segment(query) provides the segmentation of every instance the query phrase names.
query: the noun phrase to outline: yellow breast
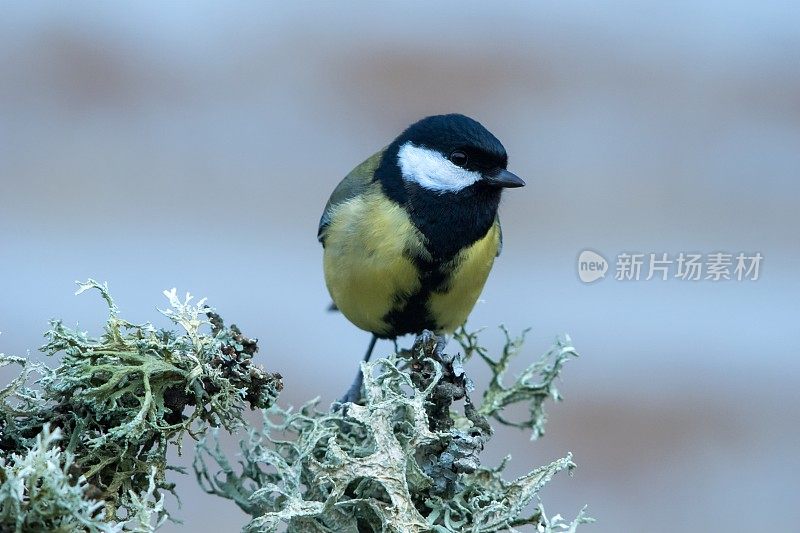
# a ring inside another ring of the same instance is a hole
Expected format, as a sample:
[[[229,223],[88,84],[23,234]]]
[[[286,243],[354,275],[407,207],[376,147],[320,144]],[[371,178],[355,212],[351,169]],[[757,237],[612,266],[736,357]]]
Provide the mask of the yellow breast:
[[[374,189],[344,202],[333,209],[329,225],[325,234],[324,269],[326,284],[334,301],[343,314],[359,328],[381,335],[390,334],[391,326],[384,321],[384,316],[421,287],[418,272],[409,253],[425,254],[421,236],[402,208]]]
[[[404,209],[381,194],[377,186],[334,207],[330,214],[330,222],[325,231],[324,266],[326,285],[339,310],[358,327],[381,336],[393,336],[402,325],[386,322],[391,311],[393,320],[417,322],[425,318],[425,327],[444,333],[452,332],[464,323],[479,297],[492,266],[500,244],[500,227],[497,221],[482,238],[462,250],[450,261],[438,267],[444,275],[444,282],[436,287],[424,286],[416,258],[430,260],[430,255],[424,247],[424,237],[414,225]],[[405,305],[410,301],[424,300],[424,306]]]
[[[428,309],[431,315],[435,320],[441,332],[451,333],[465,322],[478,299],[491,269],[500,246],[500,229],[499,222],[495,222],[484,237],[480,239],[467,248],[463,249],[446,268],[450,273],[449,279],[443,287],[433,292],[428,299]]]

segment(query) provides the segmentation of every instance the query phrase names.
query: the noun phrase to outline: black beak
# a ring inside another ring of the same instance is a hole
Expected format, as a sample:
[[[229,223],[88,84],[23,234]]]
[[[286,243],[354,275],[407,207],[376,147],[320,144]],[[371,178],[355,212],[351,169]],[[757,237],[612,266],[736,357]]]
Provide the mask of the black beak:
[[[508,188],[513,188],[525,186],[525,182],[521,178],[510,172],[502,168],[500,171],[494,174],[485,176],[484,179],[487,183],[497,187]]]

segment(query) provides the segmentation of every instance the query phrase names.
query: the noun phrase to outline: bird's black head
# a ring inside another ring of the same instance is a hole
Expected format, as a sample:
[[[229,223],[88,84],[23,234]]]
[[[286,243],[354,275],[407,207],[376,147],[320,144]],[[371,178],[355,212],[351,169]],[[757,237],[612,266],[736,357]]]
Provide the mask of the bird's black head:
[[[484,236],[495,221],[502,188],[523,186],[524,182],[506,169],[508,159],[505,149],[498,139],[478,122],[459,113],[427,117],[410,126],[387,147],[375,174],[387,196],[406,207],[414,224],[425,235],[429,252],[436,260],[445,260],[454,256],[459,250]]]
[[[447,114],[427,117],[411,125],[392,142],[385,152],[378,174],[392,196],[403,196],[404,191],[391,189],[402,189],[406,192],[416,189],[435,194],[457,193],[470,187],[498,189],[508,187],[519,187],[525,185],[522,180],[506,170],[508,158],[504,147],[496,137],[478,122],[461,114]]]

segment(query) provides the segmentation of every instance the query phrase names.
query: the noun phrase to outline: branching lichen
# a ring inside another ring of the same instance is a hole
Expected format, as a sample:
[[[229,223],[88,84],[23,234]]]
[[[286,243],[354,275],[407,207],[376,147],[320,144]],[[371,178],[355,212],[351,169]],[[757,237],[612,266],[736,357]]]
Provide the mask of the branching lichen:
[[[512,338],[507,329],[501,326],[506,341],[499,358],[495,360],[490,357],[487,350],[478,343],[477,332],[468,332],[462,327],[454,337],[464,351],[465,360],[477,354],[489,367],[493,375],[485,393],[483,401],[479,411],[481,415],[494,418],[502,424],[532,430],[531,439],[535,440],[544,435],[544,430],[547,419],[543,404],[549,399],[560,401],[561,397],[555,383],[565,362],[571,358],[578,356],[568,336],[557,338],[551,348],[543,357],[531,364],[518,376],[510,387],[503,385],[503,379],[513,358],[517,356],[525,341],[526,330],[518,337]],[[507,407],[516,403],[527,403],[529,418],[516,422],[507,420],[502,414]]]
[[[481,466],[478,456],[493,433],[487,418],[503,419],[499,416],[503,409],[515,402],[529,402],[531,415],[527,421],[514,424],[541,434],[544,423],[542,404],[546,398],[558,398],[553,383],[567,357],[576,354],[567,339],[557,341],[556,347],[537,363],[531,366],[508,388],[502,384],[502,375],[523,341],[509,338],[498,362],[491,359],[472,333],[458,335],[467,355],[478,353],[495,374],[479,408],[473,405],[468,394],[474,386],[464,372],[461,355],[444,354],[444,342],[427,331],[417,338],[412,348],[382,360],[361,364],[364,374],[363,401],[328,411],[320,410],[316,400],[295,411],[274,405],[265,411],[262,430],[249,429],[249,437],[241,442],[241,468],[234,468],[216,443],[201,439],[195,459],[195,472],[205,491],[234,501],[253,518],[243,529],[247,532],[273,532],[285,523],[288,532],[492,532],[534,523],[541,532],[573,531],[578,524],[590,521],[583,512],[569,525],[557,517],[549,520],[540,506],[528,516],[524,510],[536,499],[539,491],[557,472],[573,468],[570,454],[512,481],[505,481],[501,475],[507,461],[495,470]],[[463,413],[453,411],[454,402],[464,400]],[[211,470],[209,460],[217,464]]]
[[[21,373],[0,391],[0,530],[21,533],[40,531],[104,533],[126,531],[151,533],[168,518],[164,494],[175,490],[167,472],[182,469],[167,462],[167,453],[188,434],[198,440],[193,470],[205,491],[232,500],[251,517],[244,532],[429,532],[495,532],[530,525],[542,533],[574,532],[579,525],[591,521],[582,510],[571,523],[557,515],[549,518],[538,501],[539,490],[557,473],[575,467],[569,454],[513,480],[502,479],[508,457],[495,469],[482,465],[479,457],[493,435],[491,420],[528,430],[535,439],[544,434],[546,400],[560,400],[555,384],[565,362],[576,354],[568,338],[558,339],[552,349],[513,380],[505,378],[511,361],[519,353],[524,337],[512,338],[504,328],[506,343],[497,360],[479,344],[477,334],[460,331],[455,337],[464,354],[445,352],[445,340],[425,331],[410,348],[382,360],[362,364],[364,379],[361,401],[323,410],[316,399],[296,411],[275,405],[282,378],[251,363],[258,346],[234,325],[229,326],[201,300],[179,299],[175,290],[165,292],[171,307],[163,312],[178,328],[177,332],[124,321],[106,286],[90,280],[81,284],[78,293],[95,288],[107,303],[110,315],[102,335],[97,338],[53,320],[42,352],[63,357],[55,369],[23,358],[0,355],[0,366],[19,365]],[[236,431],[243,427],[243,411],[248,408],[263,410],[263,429],[249,429],[234,467],[216,441],[218,430]],[[463,364],[473,356],[487,364],[493,375],[479,402],[473,403],[474,385]],[[514,405],[524,406],[529,414],[514,422],[504,414]]]
[[[160,330],[147,323],[138,325],[122,320],[106,286],[91,280],[81,284],[78,293],[96,288],[108,304],[110,316],[100,339],[53,320],[42,351],[49,355],[63,354],[60,366],[54,369],[14,357],[0,356],[0,365],[18,364],[23,367],[19,377],[0,391],[0,452],[22,454],[36,447],[48,424],[65,437],[60,446],[74,461],[69,468],[86,481],[86,497],[104,502],[106,519],[110,524],[120,519],[119,509],[129,519],[127,529],[141,530],[164,519],[163,491],[172,491],[175,485],[166,478],[168,470],[182,470],[167,463],[168,447],[178,447],[185,433],[198,438],[209,426],[235,430],[242,425],[241,414],[247,403],[251,409],[270,407],[282,386],[281,378],[251,363],[257,348],[256,341],[245,338],[235,326],[225,327],[221,319],[202,300],[194,304],[190,295],[181,301],[174,290],[165,292],[171,308],[161,311],[183,331]],[[37,389],[29,384],[38,373]],[[140,526],[131,526],[137,519]]]
[[[45,425],[35,439],[31,448],[23,453],[0,457],[0,530],[18,533],[48,531],[62,533],[71,533],[75,531],[87,531],[91,533],[109,533],[121,531],[122,525],[108,525],[102,517],[103,502],[86,497],[87,483],[84,477],[74,479],[70,472],[74,464],[72,455],[61,450],[56,444],[61,438],[60,430],[50,431],[49,425]]]

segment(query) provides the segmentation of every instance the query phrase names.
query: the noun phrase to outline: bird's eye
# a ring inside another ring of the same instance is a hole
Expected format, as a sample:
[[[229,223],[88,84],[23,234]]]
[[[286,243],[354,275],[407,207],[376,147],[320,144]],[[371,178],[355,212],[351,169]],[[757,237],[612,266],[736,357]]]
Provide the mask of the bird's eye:
[[[468,158],[466,154],[462,151],[457,150],[450,154],[449,159],[452,163],[460,167],[464,167],[468,162]]]

